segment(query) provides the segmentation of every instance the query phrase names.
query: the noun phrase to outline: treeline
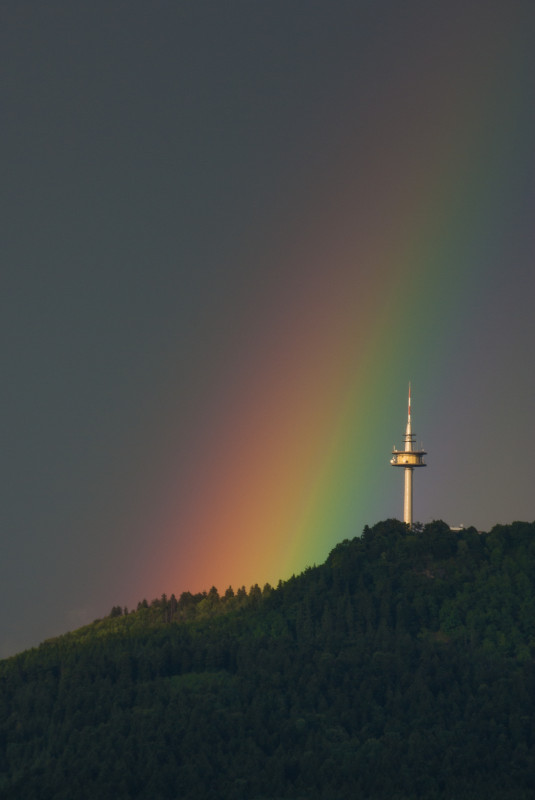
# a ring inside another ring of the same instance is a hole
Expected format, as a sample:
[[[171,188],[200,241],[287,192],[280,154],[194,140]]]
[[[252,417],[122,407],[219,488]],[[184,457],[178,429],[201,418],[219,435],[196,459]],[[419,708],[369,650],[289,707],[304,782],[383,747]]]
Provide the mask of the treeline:
[[[470,529],[454,533],[441,521],[414,532],[390,519],[335,547],[325,563],[272,588],[203,593],[141,602],[135,612],[115,607],[108,618],[0,663],[0,796],[9,800],[178,799],[205,800],[351,800],[355,798],[493,800],[525,800],[532,797],[535,772],[535,522],[496,527],[487,535]]]
[[[152,600],[150,604],[144,599],[138,603],[136,611],[154,622],[163,621],[167,623],[190,621],[194,619],[204,619],[219,614],[244,608],[248,606],[255,606],[261,598],[269,595],[273,589],[267,582],[262,589],[256,584],[250,587],[249,593],[244,585],[235,592],[231,586],[221,596],[216,587],[212,587],[209,592],[205,591],[193,594],[188,591],[182,593],[178,600],[173,593],[168,599],[167,594],[162,594],[161,598]],[[109,617],[115,618],[130,614],[127,607],[114,606],[111,611]]]

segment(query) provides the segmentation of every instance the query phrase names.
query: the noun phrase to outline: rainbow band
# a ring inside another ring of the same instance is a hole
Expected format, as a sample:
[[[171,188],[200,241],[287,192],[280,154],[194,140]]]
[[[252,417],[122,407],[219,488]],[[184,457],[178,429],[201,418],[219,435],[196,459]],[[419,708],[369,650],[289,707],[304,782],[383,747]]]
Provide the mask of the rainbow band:
[[[430,363],[426,379],[438,388],[447,378],[441,373],[466,334],[482,281],[490,282],[506,232],[498,226],[505,206],[516,190],[512,173],[518,175],[533,143],[513,141],[525,103],[512,53],[504,52],[507,32],[503,32],[501,57],[480,66],[465,85],[461,80],[430,108],[425,130],[434,134],[400,152],[384,151],[371,130],[354,167],[347,160],[350,144],[339,148],[344,157],[329,160],[329,176],[318,201],[302,198],[305,221],[296,226],[270,290],[272,301],[259,298],[259,315],[246,334],[251,345],[242,349],[238,365],[213,390],[221,399],[219,416],[204,420],[204,434],[182,458],[192,469],[175,482],[163,514],[153,526],[164,553],[153,570],[166,592],[276,581],[324,559],[334,544],[398,510],[398,487],[389,478],[388,453],[400,425],[395,410],[405,390],[406,375],[417,376],[422,363]],[[422,99],[433,95],[433,87],[420,78]],[[419,409],[425,404],[425,381],[419,377]],[[504,77],[503,63],[512,65],[510,75]],[[392,406],[383,401],[395,394]]]

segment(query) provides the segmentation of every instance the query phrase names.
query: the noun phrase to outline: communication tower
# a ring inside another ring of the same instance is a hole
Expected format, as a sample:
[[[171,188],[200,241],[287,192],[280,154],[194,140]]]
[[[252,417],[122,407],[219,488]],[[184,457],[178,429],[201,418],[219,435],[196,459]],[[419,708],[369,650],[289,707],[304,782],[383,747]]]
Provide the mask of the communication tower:
[[[415,449],[415,434],[412,433],[411,420],[411,389],[409,384],[408,407],[408,418],[404,440],[404,450],[399,450],[393,449],[390,463],[394,466],[404,468],[405,473],[404,480],[404,521],[407,525],[412,526],[413,516],[413,488],[412,481],[414,468],[427,466],[425,465],[423,458],[427,451]]]

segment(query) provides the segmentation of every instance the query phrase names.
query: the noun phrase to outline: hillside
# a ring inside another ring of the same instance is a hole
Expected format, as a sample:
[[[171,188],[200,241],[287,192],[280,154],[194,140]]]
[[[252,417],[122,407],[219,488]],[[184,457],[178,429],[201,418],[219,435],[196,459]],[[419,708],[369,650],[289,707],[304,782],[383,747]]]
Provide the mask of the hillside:
[[[326,800],[439,798],[521,800],[533,797],[535,769],[535,523],[514,523],[481,535],[471,528],[455,534],[442,522],[433,522],[418,533],[409,533],[403,524],[391,519],[364,530],[363,536],[337,545],[325,563],[273,588],[182,595],[139,605],[133,613],[115,607],[109,617],[0,663],[0,796],[8,800],[130,800],[206,800]]]

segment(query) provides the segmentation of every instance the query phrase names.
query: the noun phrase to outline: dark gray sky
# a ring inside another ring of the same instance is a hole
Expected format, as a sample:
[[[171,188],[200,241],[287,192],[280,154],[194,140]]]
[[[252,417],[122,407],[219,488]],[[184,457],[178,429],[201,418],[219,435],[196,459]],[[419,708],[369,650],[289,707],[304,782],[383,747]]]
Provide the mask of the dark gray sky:
[[[3,369],[0,656],[5,656],[148,596],[282,578],[326,556],[339,539],[400,510],[401,478],[388,471],[389,448],[403,432],[407,380],[416,387],[417,429],[426,435],[430,466],[420,480],[420,517],[487,526],[519,517],[533,519],[534,288],[534,16],[532,3],[326,2],[6,2],[0,8],[2,185],[1,312]]]

